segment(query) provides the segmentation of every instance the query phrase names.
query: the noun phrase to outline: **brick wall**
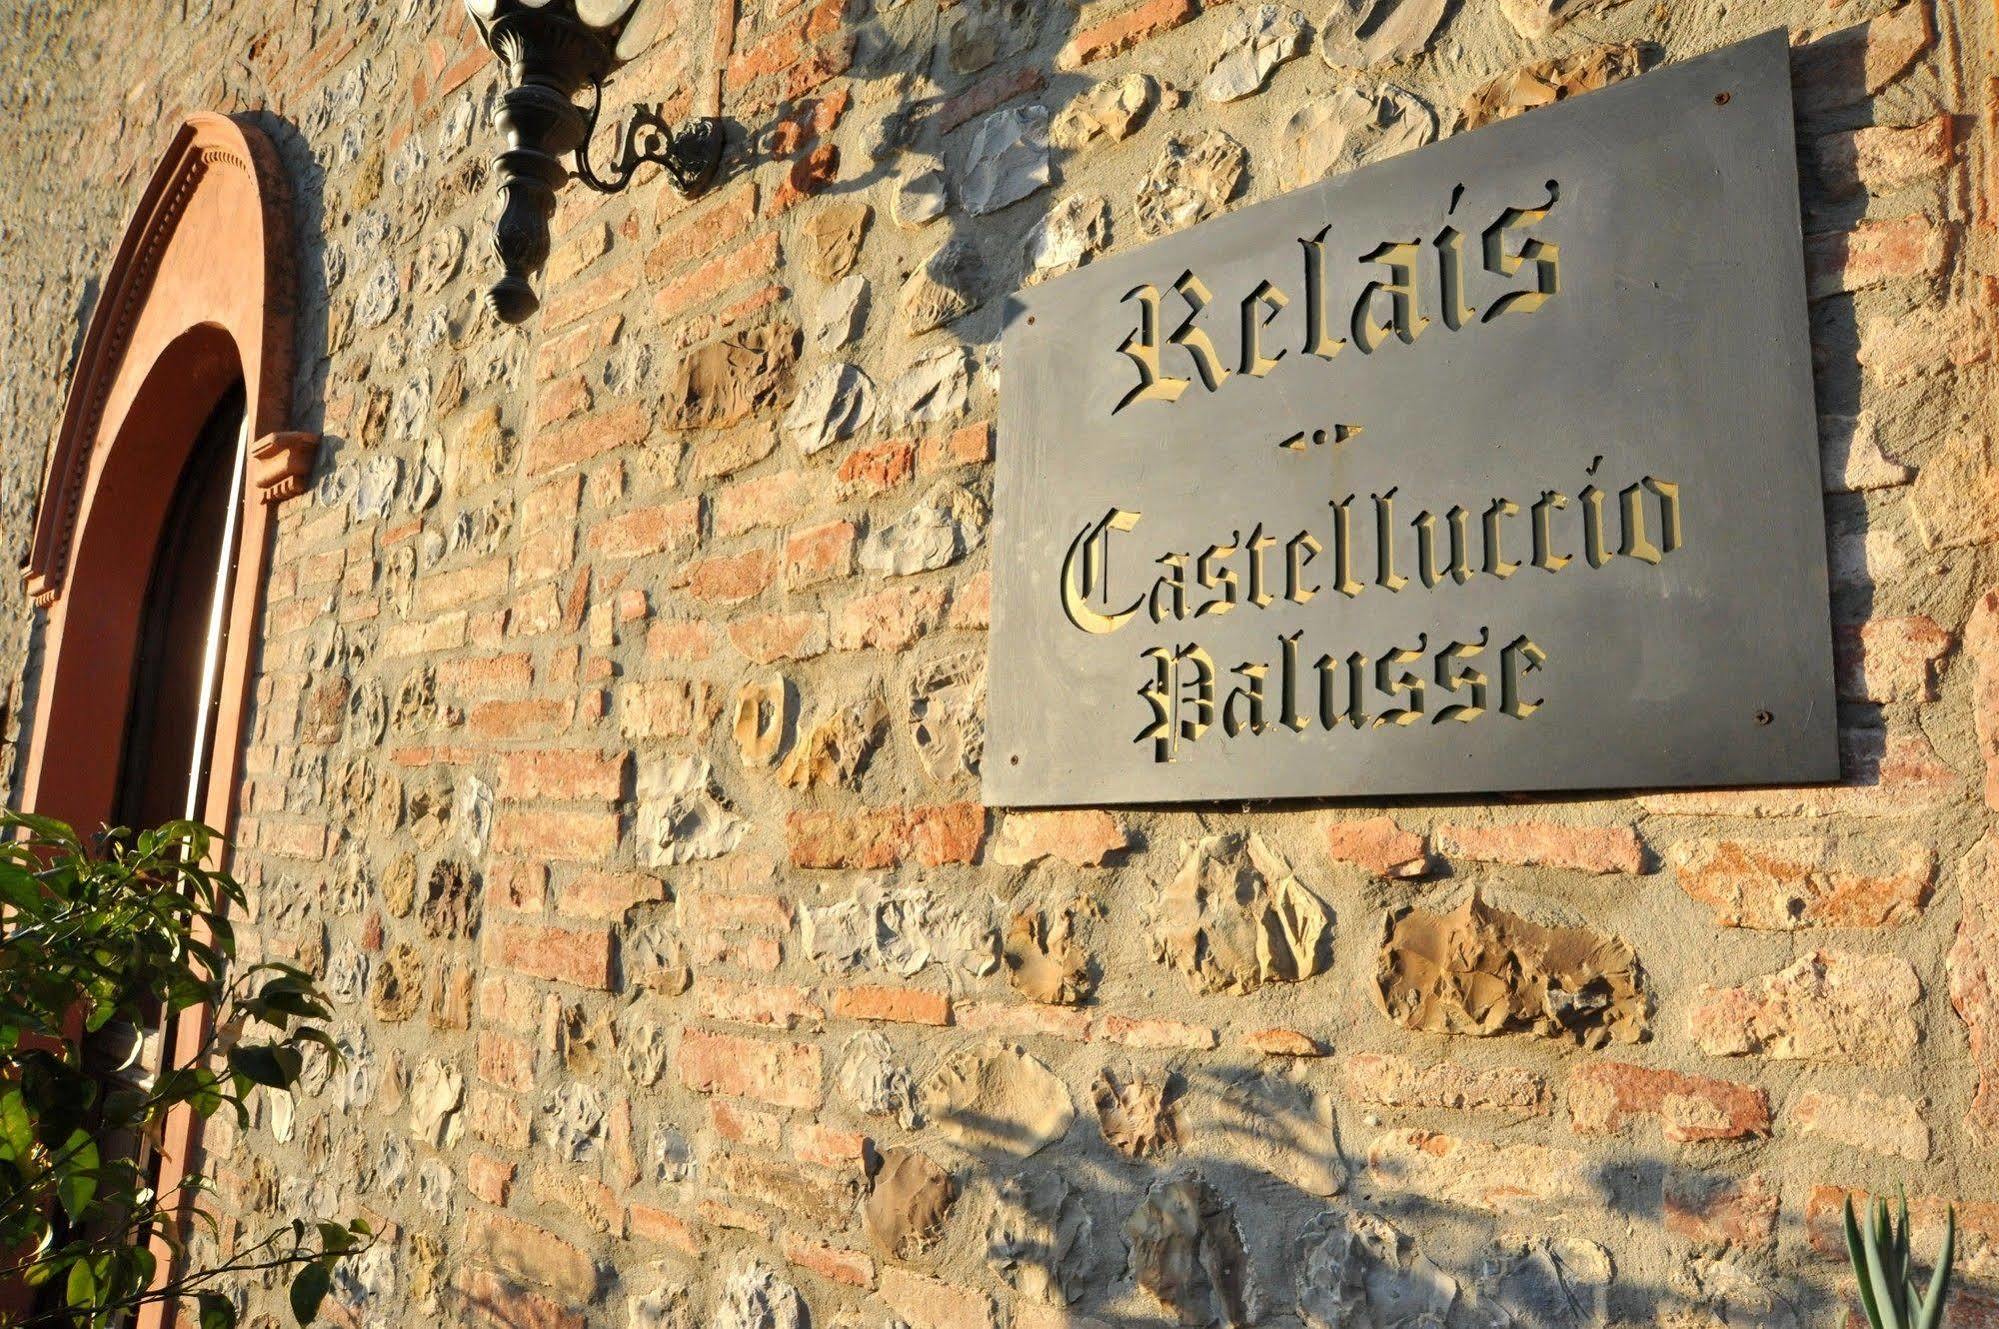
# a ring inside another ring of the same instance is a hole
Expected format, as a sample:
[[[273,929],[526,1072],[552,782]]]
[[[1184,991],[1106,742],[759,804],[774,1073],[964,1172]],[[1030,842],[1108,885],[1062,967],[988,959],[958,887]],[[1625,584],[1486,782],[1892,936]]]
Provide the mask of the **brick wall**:
[[[1339,16],[1194,0],[724,1],[684,6],[611,94],[725,113],[745,147],[725,182],[691,205],[651,177],[616,198],[564,193],[542,315],[516,332],[482,312],[495,68],[448,0],[169,0],[157,6],[22,6],[0,18],[13,188],[0,203],[0,533],[22,551],[79,324],[170,123],[197,108],[251,113],[278,142],[295,181],[306,265],[299,414],[329,436],[313,488],[280,519],[238,835],[259,947],[308,961],[337,993],[347,1064],[315,1071],[313,1096],[211,1135],[228,1209],[244,1224],[361,1210],[388,1235],[337,1289],[346,1321],[562,1327],[1023,1329],[1154,1324],[1828,1324],[1844,1313],[1837,1207],[1847,1188],[1908,1189],[1925,1243],[1960,1204],[1965,1324],[1999,1319],[1999,472],[1993,456],[1994,14],[1973,0],[1479,0],[1411,1],[1343,46]],[[1217,212],[1504,111],[1782,25],[1793,30],[1847,778],[1840,788],[1245,809],[1007,814],[978,804],[1000,297],[1037,272],[1144,241],[1143,184],[1205,132],[1168,184]],[[1399,926],[1430,925],[1508,956],[1547,928],[1582,929],[1602,981],[1544,1000],[1496,965],[1505,1008],[1486,1022],[1382,999]],[[1048,109],[1051,184],[989,213],[968,209],[968,159],[1032,119]],[[32,619],[12,584],[4,598],[10,744],[33,676]],[[1258,90],[1218,103],[1207,81],[1218,57],[1249,62]],[[262,1290],[253,1324],[289,1322]]]

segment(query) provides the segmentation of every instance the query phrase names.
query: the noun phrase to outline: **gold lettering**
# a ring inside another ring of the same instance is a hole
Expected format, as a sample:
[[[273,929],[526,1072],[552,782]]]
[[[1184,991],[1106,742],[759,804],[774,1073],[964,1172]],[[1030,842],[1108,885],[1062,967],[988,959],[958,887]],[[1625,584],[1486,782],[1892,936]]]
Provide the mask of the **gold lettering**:
[[[1266,608],[1275,601],[1276,596],[1268,590],[1269,583],[1266,554],[1281,542],[1274,537],[1265,535],[1260,524],[1253,529],[1245,546],[1250,555],[1248,601],[1259,608]]]
[[[1261,333],[1290,303],[1289,298],[1267,278],[1244,299],[1241,305],[1241,347],[1240,372],[1251,377],[1263,377],[1284,357],[1286,349],[1280,347],[1274,356],[1263,356],[1261,348]]]
[[[1523,634],[1503,648],[1501,659],[1502,691],[1501,712],[1516,718],[1524,718],[1540,709],[1546,699],[1525,700],[1521,694],[1521,680],[1524,674],[1539,671],[1545,667],[1548,657],[1535,643]]]
[[[1584,555],[1591,568],[1601,568],[1614,554],[1607,545],[1604,529],[1604,493],[1593,484],[1584,488],[1578,496],[1583,505],[1584,527]]]
[[[1304,349],[1306,354],[1328,359],[1335,357],[1346,345],[1346,339],[1332,336],[1328,331],[1327,309],[1329,302],[1329,281],[1323,243],[1331,229],[1328,225],[1310,239],[1299,240],[1304,252],[1306,293],[1306,331]]]
[[[1453,641],[1438,656],[1436,664],[1436,680],[1440,687],[1454,694],[1466,689],[1471,700],[1445,706],[1434,714],[1432,724],[1452,720],[1468,723],[1485,713],[1488,683],[1487,674],[1464,662],[1483,653],[1489,641],[1490,630],[1482,627],[1477,644]]]
[[[1139,695],[1153,708],[1153,722],[1137,735],[1134,742],[1153,741],[1155,762],[1169,763],[1176,760],[1181,742],[1197,742],[1213,723],[1215,674],[1212,657],[1196,644],[1187,644],[1175,652],[1159,646],[1143,652],[1141,658],[1155,661],[1154,679],[1139,690]],[[1192,666],[1193,677],[1183,678],[1183,667]]]
[[[1309,602],[1318,592],[1318,586],[1304,586],[1304,567],[1323,551],[1323,544],[1308,532],[1301,531],[1288,542],[1286,548],[1286,599],[1301,605]]]
[[[1156,623],[1162,622],[1168,615],[1177,621],[1186,618],[1187,568],[1187,555],[1180,553],[1167,553],[1157,558],[1156,563],[1168,570],[1156,579],[1149,597],[1148,608],[1151,619]],[[1162,610],[1162,600],[1168,606]]]
[[[1368,283],[1355,305],[1351,321],[1353,344],[1364,354],[1371,353],[1380,346],[1391,332],[1406,344],[1412,343],[1429,325],[1429,319],[1416,313],[1419,297],[1416,268],[1422,247],[1413,242],[1385,242],[1361,258],[1361,262],[1376,262],[1388,268],[1389,276]],[[1389,295],[1391,318],[1388,324],[1377,323],[1374,314],[1377,296]]]
[[[1236,737],[1246,730],[1254,735],[1264,734],[1266,726],[1263,682],[1268,672],[1268,664],[1243,662],[1232,671],[1246,679],[1246,685],[1233,688],[1223,708],[1223,727],[1228,736]],[[1247,719],[1238,718],[1237,705],[1239,701],[1245,704]]]
[[[1212,293],[1192,271],[1188,269],[1175,281],[1175,288],[1189,307],[1188,315],[1168,338],[1171,343],[1187,351],[1208,391],[1213,392],[1228,378],[1229,372],[1222,364],[1213,344],[1206,332],[1197,326],[1198,319],[1212,299]]]
[[[1203,587],[1211,590],[1221,589],[1221,597],[1211,599],[1199,607],[1195,616],[1218,615],[1230,612],[1237,603],[1238,575],[1232,568],[1215,566],[1218,561],[1224,561],[1240,551],[1236,543],[1213,545],[1200,556],[1197,565],[1197,580]],[[1240,539],[1239,533],[1232,533],[1232,541]]]
[[[1446,327],[1455,332],[1476,318],[1478,310],[1466,303],[1463,293],[1465,283],[1463,245],[1464,237],[1455,227],[1447,227],[1435,237],[1433,244],[1438,252],[1441,316]]]
[[[1548,198],[1541,206],[1531,209],[1508,208],[1483,234],[1484,264],[1489,272],[1508,278],[1517,275],[1524,263],[1533,263],[1536,288],[1530,291],[1513,290],[1502,296],[1487,309],[1482,321],[1490,322],[1508,312],[1528,313],[1537,309],[1559,291],[1559,246],[1533,237],[1524,238],[1517,251],[1508,252],[1507,238],[1510,232],[1532,226],[1545,219],[1559,198],[1559,184],[1551,179],[1546,184]]]
[[[1501,580],[1511,577],[1520,565],[1504,557],[1501,523],[1503,518],[1517,516],[1520,510],[1517,504],[1505,498],[1496,498],[1489,505],[1483,516],[1485,552],[1484,571]]]
[[[1549,572],[1558,572],[1571,561],[1571,556],[1554,553],[1553,548],[1550,509],[1567,509],[1568,501],[1566,495],[1553,491],[1544,491],[1541,497],[1532,506],[1533,551],[1532,565]]]
[[[1373,495],[1376,512],[1378,584],[1391,592],[1398,592],[1408,584],[1408,579],[1396,571],[1394,552],[1394,521],[1393,500],[1398,487],[1392,487],[1384,494]]]
[[[1425,697],[1425,681],[1420,674],[1404,669],[1398,674],[1391,672],[1398,667],[1421,660],[1427,651],[1427,634],[1419,634],[1418,645],[1415,649],[1395,648],[1375,663],[1376,688],[1382,695],[1393,698],[1397,692],[1406,691],[1410,699],[1407,707],[1387,709],[1373,719],[1373,726],[1378,727],[1388,724],[1405,726],[1418,722],[1424,713]]]
[[[1142,595],[1123,610],[1099,613],[1087,604],[1092,595],[1109,608],[1109,544],[1111,531],[1130,532],[1138,524],[1142,514],[1112,507],[1096,524],[1086,527],[1069,546],[1062,568],[1062,599],[1065,613],[1074,627],[1099,636],[1116,630],[1134,615],[1143,601]]]
[[[1139,384],[1127,391],[1113,410],[1114,414],[1135,402],[1144,400],[1177,401],[1192,380],[1163,374],[1160,363],[1161,296],[1156,287],[1148,283],[1127,292],[1120,303],[1136,298],[1140,303],[1140,324],[1117,349],[1137,366],[1140,377]]]

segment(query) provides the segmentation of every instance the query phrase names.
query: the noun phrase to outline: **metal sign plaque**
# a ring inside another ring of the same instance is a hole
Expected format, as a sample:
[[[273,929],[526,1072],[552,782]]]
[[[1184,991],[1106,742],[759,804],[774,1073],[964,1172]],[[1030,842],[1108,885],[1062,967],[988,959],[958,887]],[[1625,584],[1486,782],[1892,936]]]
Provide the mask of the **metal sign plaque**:
[[[1005,807],[1317,796],[1812,782],[1839,776],[1824,535],[1787,47],[1780,31],[1306,188],[1087,267],[1017,296],[1004,338],[985,801]]]

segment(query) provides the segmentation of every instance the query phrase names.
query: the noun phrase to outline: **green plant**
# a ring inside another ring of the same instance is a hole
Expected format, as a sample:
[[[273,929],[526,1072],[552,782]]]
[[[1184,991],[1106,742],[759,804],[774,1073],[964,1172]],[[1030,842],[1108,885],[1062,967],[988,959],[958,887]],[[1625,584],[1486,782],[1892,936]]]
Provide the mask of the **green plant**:
[[[1863,1226],[1857,1219],[1850,1195],[1844,1206],[1846,1243],[1870,1329],[1938,1329],[1942,1322],[1955,1252],[1955,1208],[1949,1210],[1943,1243],[1925,1293],[1918,1291],[1910,1261],[1910,1224],[1906,1198],[1900,1199],[1897,1218],[1892,1221],[1886,1199],[1876,1199],[1869,1223]]]
[[[220,1226],[199,1202],[209,1183],[193,1169],[165,1191],[157,1188],[144,1145],[164,1142],[169,1115],[185,1109],[206,1119],[227,1105],[248,1125],[248,1096],[257,1088],[292,1093],[310,1044],[339,1060],[323,1024],[330,1011],[310,974],[270,960],[230,974],[236,945],[226,915],[244,904],[243,890],[228,874],[205,867],[217,837],[201,825],[181,821],[143,832],[109,831],[89,848],[68,825],[40,817],[0,813],[0,1199],[0,1284],[36,1288],[35,1309],[0,1320],[9,1329],[103,1329],[148,1302],[192,1307],[198,1329],[232,1329],[237,1315],[227,1289],[244,1278],[288,1270],[291,1306],[300,1325],[315,1319],[335,1266],[373,1240],[365,1222],[295,1221],[256,1243],[223,1253]],[[200,1023],[202,1038],[194,1056],[177,1062],[169,1046],[149,1065],[140,1057],[147,1029],[172,1029],[174,1016]],[[204,1221],[213,1239],[198,1253],[187,1242],[189,1213]]]

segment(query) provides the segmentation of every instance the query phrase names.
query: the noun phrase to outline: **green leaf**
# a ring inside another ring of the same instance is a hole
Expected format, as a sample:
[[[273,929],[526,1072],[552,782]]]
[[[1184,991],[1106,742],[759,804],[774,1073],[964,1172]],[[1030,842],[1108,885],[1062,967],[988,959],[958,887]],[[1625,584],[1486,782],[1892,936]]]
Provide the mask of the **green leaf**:
[[[354,1239],[347,1228],[338,1223],[322,1220],[316,1224],[320,1236],[323,1249],[330,1253],[345,1253],[351,1249],[354,1244]]]
[[[276,1089],[288,1089],[297,1079],[301,1064],[300,1054],[294,1048],[272,1045],[256,1045],[231,1049],[227,1058],[233,1072],[253,1083]]]
[[[58,1198],[65,1212],[74,1223],[82,1224],[98,1188],[99,1148],[86,1131],[79,1129],[72,1134],[62,1150],[66,1160],[59,1169]]]
[[[35,1124],[21,1089],[12,1088],[0,1094],[0,1162],[24,1164],[32,1158],[35,1147]]]
[[[1939,1329],[1951,1281],[1956,1241],[1956,1225],[1955,1206],[1948,1209],[1946,1231],[1940,1253],[1926,1294],[1920,1306],[1916,1329]]]
[[[300,1326],[310,1325],[316,1318],[321,1304],[330,1286],[330,1277],[326,1268],[320,1263],[311,1263],[302,1267],[292,1283],[289,1294],[289,1302],[296,1321]]]
[[[95,1305],[98,1291],[97,1283],[89,1261],[84,1258],[78,1258],[71,1264],[66,1284],[66,1304],[73,1308],[87,1308]]]
[[[1872,1329],[1884,1329],[1866,1254],[1864,1237],[1855,1214],[1852,1199],[1849,1194],[1844,1203],[1844,1226],[1849,1259],[1853,1269],[1863,1310]]]
[[[235,1307],[227,1298],[217,1293],[205,1292],[198,1295],[198,1329],[235,1329],[237,1319]]]

